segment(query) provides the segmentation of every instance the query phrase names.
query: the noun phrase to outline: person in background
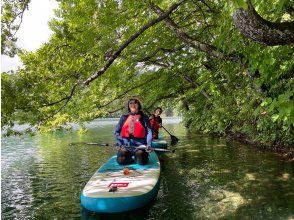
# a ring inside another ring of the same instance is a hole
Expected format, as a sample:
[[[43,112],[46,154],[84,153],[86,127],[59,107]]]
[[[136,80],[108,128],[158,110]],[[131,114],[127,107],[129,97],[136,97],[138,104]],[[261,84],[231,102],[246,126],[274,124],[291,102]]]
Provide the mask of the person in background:
[[[149,118],[149,120],[152,132],[152,137],[153,141],[154,139],[158,139],[159,129],[162,125],[162,118],[160,116],[162,112],[162,108],[158,107],[154,110],[154,112]]]
[[[116,126],[114,134],[116,141],[116,146],[120,148],[117,153],[117,162],[121,165],[129,164],[134,162],[133,157],[134,155],[135,162],[141,165],[144,165],[148,163],[149,157],[148,148],[151,148],[152,133],[149,121],[147,116],[141,111],[142,105],[138,98],[131,98],[128,102],[128,114],[121,116],[119,121]],[[136,149],[136,147],[142,145],[146,145],[148,150],[142,149]]]

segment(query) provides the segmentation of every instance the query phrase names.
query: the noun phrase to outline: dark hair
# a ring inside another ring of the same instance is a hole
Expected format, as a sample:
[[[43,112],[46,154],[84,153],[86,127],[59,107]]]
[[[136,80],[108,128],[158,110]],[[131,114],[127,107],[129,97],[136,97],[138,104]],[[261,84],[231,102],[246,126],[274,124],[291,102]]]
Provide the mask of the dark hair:
[[[162,114],[163,111],[161,107],[156,107],[154,111],[154,112],[159,109],[161,112]]]
[[[139,100],[134,98],[130,98],[132,99],[129,99],[127,109],[128,107],[128,111],[131,112],[130,108],[129,107],[130,102],[134,101],[134,102],[138,104],[138,110],[141,111],[142,107],[142,106]]]

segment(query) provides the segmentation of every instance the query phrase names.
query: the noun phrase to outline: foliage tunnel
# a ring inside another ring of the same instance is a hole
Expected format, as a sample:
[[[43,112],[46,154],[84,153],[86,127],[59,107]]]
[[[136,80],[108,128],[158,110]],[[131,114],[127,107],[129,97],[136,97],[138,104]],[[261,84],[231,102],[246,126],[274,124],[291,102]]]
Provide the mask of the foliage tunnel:
[[[143,100],[144,109],[151,111],[156,106],[171,107],[183,117],[185,125],[193,131],[225,135],[230,134],[241,134],[253,141],[268,145],[277,145],[290,146],[294,144],[293,134],[294,116],[293,67],[294,63],[292,34],[293,30],[293,1],[276,0],[260,1],[188,0],[175,1],[169,0],[135,1],[113,0],[66,0],[59,2],[59,7],[55,12],[57,17],[50,21],[50,28],[54,33],[47,44],[43,44],[36,52],[28,52],[20,50],[19,54],[24,66],[15,72],[2,73],[2,128],[10,131],[15,123],[22,124],[27,123],[43,131],[54,130],[72,122],[81,124],[99,117],[117,116],[125,111],[124,105],[127,98],[135,94]],[[275,41],[273,32],[286,23],[286,28],[278,30],[282,39]],[[249,14],[247,23],[241,22],[240,10]],[[250,26],[256,19],[260,19],[258,25]],[[255,34],[264,31],[261,38]],[[14,10],[12,6],[7,9]]]

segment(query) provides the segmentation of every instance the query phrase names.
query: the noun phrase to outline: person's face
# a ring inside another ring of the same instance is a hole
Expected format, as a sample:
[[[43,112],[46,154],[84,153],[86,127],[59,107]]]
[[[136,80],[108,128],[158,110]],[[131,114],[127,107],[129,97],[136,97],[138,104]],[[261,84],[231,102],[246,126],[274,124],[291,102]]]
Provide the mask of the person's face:
[[[139,105],[137,100],[131,100],[129,103],[129,107],[131,111],[131,112],[136,113],[138,113],[139,109]]]
[[[161,115],[161,110],[160,109],[156,109],[155,114],[154,112],[155,116],[157,116]]]

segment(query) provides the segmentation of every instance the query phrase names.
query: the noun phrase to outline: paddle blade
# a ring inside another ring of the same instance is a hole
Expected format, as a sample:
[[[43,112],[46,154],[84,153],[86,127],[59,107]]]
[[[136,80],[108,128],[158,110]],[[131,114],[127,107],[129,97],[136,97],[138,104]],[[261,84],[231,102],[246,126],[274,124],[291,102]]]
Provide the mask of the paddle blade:
[[[179,139],[175,136],[170,133],[164,126],[160,126],[170,135],[171,139],[171,145],[174,145],[178,143]]]
[[[171,135],[171,145],[174,145],[178,143],[179,139],[175,136]]]

